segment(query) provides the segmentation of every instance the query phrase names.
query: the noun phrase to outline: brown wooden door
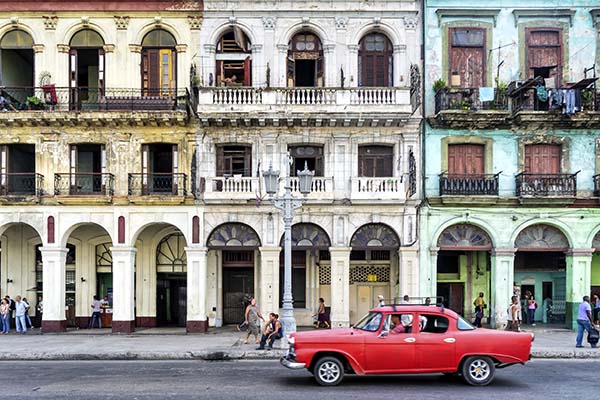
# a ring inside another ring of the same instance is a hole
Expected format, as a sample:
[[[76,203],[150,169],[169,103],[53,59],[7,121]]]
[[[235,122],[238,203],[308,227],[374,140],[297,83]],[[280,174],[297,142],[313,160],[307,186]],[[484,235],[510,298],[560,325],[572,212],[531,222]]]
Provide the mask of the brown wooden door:
[[[368,35],[361,40],[359,53],[360,77],[360,86],[375,87],[386,87],[392,85],[391,79],[392,63],[392,49],[391,42],[383,35],[379,33],[373,33]]]
[[[485,86],[485,70],[486,66],[485,59],[485,30],[473,28],[452,28],[450,31],[450,47],[449,51],[450,55],[449,72],[449,77],[458,73],[461,83],[455,86],[465,88],[477,88]]]
[[[470,144],[457,144],[448,146],[448,175],[484,175],[484,145]]]
[[[545,144],[525,145],[525,173],[538,174],[560,174],[561,152],[561,145]]]
[[[361,177],[389,177],[393,176],[393,146],[360,146],[358,157],[359,162],[358,169],[358,175]]]
[[[527,68],[526,75],[529,79],[534,77],[534,68],[549,67],[557,66],[548,71],[548,76],[541,76],[545,78],[556,77],[555,85],[560,87],[562,72],[562,33],[561,29],[545,29],[526,29],[526,37],[527,49],[526,56]]]
[[[144,91],[144,95],[149,96],[155,96],[160,94],[160,58],[159,49],[144,49],[142,57],[142,83]]]

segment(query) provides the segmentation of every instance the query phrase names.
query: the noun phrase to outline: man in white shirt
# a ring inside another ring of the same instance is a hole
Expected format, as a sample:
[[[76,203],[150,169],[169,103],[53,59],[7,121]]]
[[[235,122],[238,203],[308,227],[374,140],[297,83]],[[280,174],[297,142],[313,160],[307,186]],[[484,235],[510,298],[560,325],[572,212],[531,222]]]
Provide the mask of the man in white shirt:
[[[27,330],[26,323],[25,313],[28,306],[21,300],[21,296],[16,296],[15,301],[15,312],[16,332],[19,333],[25,334]]]

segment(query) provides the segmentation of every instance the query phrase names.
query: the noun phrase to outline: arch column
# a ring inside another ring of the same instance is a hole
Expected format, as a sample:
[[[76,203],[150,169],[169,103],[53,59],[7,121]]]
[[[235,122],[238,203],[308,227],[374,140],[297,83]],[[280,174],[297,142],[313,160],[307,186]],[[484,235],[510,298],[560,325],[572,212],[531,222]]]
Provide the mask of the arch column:
[[[438,257],[439,247],[431,247],[429,253],[430,251],[430,259],[429,263],[430,267],[429,273],[430,277],[427,287],[427,292],[422,294],[425,296],[433,297],[437,296],[437,263]]]
[[[177,76],[176,83],[176,89],[188,88],[190,85],[190,72],[189,68],[190,64],[188,60],[187,47],[189,47],[185,44],[177,44],[175,47],[177,55],[176,62],[177,62],[176,69]]]
[[[187,302],[186,331],[189,333],[205,333],[208,329],[208,320],[206,303],[207,295],[207,248],[202,246],[191,246],[185,247],[187,262]]]
[[[130,53],[128,59],[129,64],[130,62],[131,68],[127,71],[129,76],[128,80],[131,84],[127,85],[133,88],[139,88],[141,91],[142,85],[141,77],[142,59],[142,46],[135,44],[130,44],[129,47]]]
[[[113,260],[113,310],[112,333],[133,333],[135,326],[135,306],[134,302],[135,280],[135,259],[137,251],[136,247],[110,247]]]
[[[491,319],[490,324],[492,328],[502,329],[506,326],[507,320],[507,310],[510,300],[513,295],[514,281],[514,262],[516,249],[512,248],[497,248],[492,250],[491,259],[490,311]]]
[[[325,66],[324,77],[324,87],[334,87],[338,86],[336,77],[338,70],[338,65],[335,52],[336,44],[324,44],[323,47],[323,53]]]
[[[409,78],[409,61],[407,57],[407,45],[393,45],[393,59],[394,79],[393,86],[400,87],[404,87],[410,85]]]
[[[279,87],[287,87],[287,64],[288,44],[277,44],[277,52],[276,63],[275,68],[271,71],[276,71],[277,75],[274,82],[274,86]]]
[[[358,85],[360,73],[361,73],[358,69],[358,56],[359,46],[355,44],[347,45],[348,51],[348,69],[344,71],[348,80],[345,84],[345,87],[357,87]]]
[[[67,322],[65,312],[66,261],[67,248],[55,247],[41,247],[40,250],[42,255],[43,269],[43,282],[44,286],[43,297],[42,331],[45,333],[53,333],[66,331]]]
[[[264,246],[259,248],[260,253],[259,292],[258,304],[260,305],[262,315],[265,316],[269,313],[279,309],[279,267],[280,269],[279,260],[281,249],[279,246]]]
[[[263,46],[260,44],[253,44],[251,47],[252,55],[251,62],[252,60],[251,71],[251,86],[257,87],[266,86],[266,64],[263,59],[262,55],[263,51]],[[263,71],[260,70],[263,69]]]
[[[572,249],[566,253],[566,324],[571,329],[577,329],[577,322],[578,306],[581,302],[584,296],[589,295],[591,283],[591,266],[592,256],[595,250],[591,249]]]
[[[399,283],[395,297],[401,297],[407,294],[412,297],[419,296],[418,250],[419,249],[415,247],[402,247],[398,250],[399,266]]]
[[[204,44],[204,51],[206,56],[203,60],[203,69],[202,73],[204,74],[204,86],[215,86],[216,84],[216,48],[215,44]],[[212,84],[210,77],[212,74]]]
[[[331,267],[331,286],[330,313],[331,327],[339,328],[348,327],[350,323],[350,298],[349,281],[350,257],[351,247],[330,247]]]

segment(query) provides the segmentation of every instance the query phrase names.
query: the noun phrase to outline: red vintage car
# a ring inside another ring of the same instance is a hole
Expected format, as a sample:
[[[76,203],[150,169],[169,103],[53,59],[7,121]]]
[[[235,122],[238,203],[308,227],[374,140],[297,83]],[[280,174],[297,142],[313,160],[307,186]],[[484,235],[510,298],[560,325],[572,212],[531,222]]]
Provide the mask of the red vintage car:
[[[375,308],[352,328],[299,332],[289,335],[289,349],[281,361],[282,365],[292,369],[309,369],[319,384],[326,386],[338,385],[345,375],[444,373],[450,375],[461,375],[470,385],[487,385],[493,380],[495,369],[526,362],[530,359],[531,344],[534,339],[533,333],[499,331],[495,330],[476,328],[456,313],[442,307],[403,304]]]

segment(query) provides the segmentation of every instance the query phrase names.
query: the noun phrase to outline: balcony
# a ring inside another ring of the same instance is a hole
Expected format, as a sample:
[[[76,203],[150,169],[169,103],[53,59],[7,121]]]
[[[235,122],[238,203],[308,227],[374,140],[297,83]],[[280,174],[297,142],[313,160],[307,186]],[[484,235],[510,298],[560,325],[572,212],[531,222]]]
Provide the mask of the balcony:
[[[208,177],[204,178],[204,193],[203,197],[205,201],[216,200],[238,200],[243,201],[254,200],[258,197],[260,197],[260,177],[250,177],[234,176],[232,177]]]
[[[594,196],[599,197],[600,197],[600,174],[598,174],[593,176],[594,184],[594,193],[593,191]]]
[[[130,173],[128,176],[128,196],[187,196],[187,175],[182,173]]]
[[[500,173],[495,174],[461,175],[443,173],[439,175],[439,187],[441,196],[498,196],[499,190],[499,177]]]
[[[571,203],[574,201],[577,191],[577,173],[573,174],[539,174],[521,173],[515,176],[516,182],[516,195],[520,198],[522,202],[537,203],[564,203],[562,202]]]
[[[207,87],[199,89],[198,104],[198,113],[204,124],[221,126],[226,123],[233,126],[242,125],[249,126],[254,125],[263,126],[267,123],[275,125],[292,125],[297,122],[304,125],[317,126],[327,125],[332,126],[339,124],[343,126],[362,126],[367,123],[371,126],[383,125],[390,126],[408,120],[413,111],[410,88],[389,87],[373,88],[339,88],[317,87],[273,88],[233,87]]]
[[[376,200],[401,200],[405,199],[405,189],[402,177],[356,177],[351,179],[351,200],[367,200],[371,201]]]
[[[35,173],[4,173],[0,175],[0,196],[5,197],[40,197],[43,193],[43,175]]]
[[[114,196],[114,175],[107,173],[56,173],[54,179],[54,192],[56,196]]]
[[[320,201],[332,201],[334,198],[334,177],[326,177],[314,176],[311,182],[311,192],[307,196],[307,200]],[[288,181],[290,185],[293,194],[300,197],[299,178],[295,177],[290,177]],[[281,187],[281,192],[283,193],[286,179],[281,179],[280,183]]]
[[[104,89],[80,87],[75,88],[59,87],[52,85],[48,85],[40,87],[1,87],[0,93],[9,103],[0,116],[5,121],[19,125],[31,125],[40,126],[49,125],[61,120],[72,124],[80,121],[110,124],[121,121],[139,121],[143,123],[154,124],[166,121],[180,124],[188,119],[193,107],[193,99],[187,89],[157,90],[129,88],[120,88]]]

